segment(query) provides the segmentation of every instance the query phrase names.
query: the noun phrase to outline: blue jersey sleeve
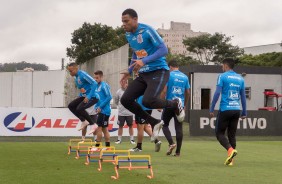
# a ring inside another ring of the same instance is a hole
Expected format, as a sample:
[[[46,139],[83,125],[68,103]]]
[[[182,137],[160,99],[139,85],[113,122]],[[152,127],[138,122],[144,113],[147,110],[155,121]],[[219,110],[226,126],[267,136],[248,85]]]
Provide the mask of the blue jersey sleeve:
[[[222,87],[218,86],[217,87],[213,97],[212,103],[210,108],[210,112],[214,112],[214,109],[217,102],[221,93],[222,89]]]
[[[245,88],[244,81],[242,87],[240,91],[241,100],[242,108],[242,112],[241,116],[247,116],[246,105],[246,99]]]
[[[168,50],[165,44],[163,43],[162,43],[157,46],[157,50],[152,54],[142,59],[143,63],[146,64],[152,61],[154,61],[159,58],[163,57],[168,54]]]
[[[187,79],[185,86],[185,89],[190,89],[190,86],[188,78]]]
[[[223,77],[224,76],[220,75],[219,74],[217,82],[217,86],[223,87]]]
[[[97,87],[97,83],[92,77],[87,74],[83,74],[83,79],[88,83],[91,85],[91,90],[86,97],[89,99],[94,96],[95,96],[95,91]]]
[[[165,43],[164,42],[163,40],[157,32],[157,31],[150,27],[150,28],[146,30],[146,34],[147,33],[152,44],[156,47],[158,47],[161,43]]]

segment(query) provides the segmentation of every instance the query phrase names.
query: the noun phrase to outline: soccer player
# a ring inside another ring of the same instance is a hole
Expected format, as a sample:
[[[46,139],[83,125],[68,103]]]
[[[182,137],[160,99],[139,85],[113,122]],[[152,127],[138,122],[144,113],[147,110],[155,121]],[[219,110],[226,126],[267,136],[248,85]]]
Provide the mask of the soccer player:
[[[135,121],[137,125],[137,131],[138,129],[137,138],[137,146],[131,149],[130,150],[130,151],[135,152],[141,152],[142,150],[142,145],[144,134],[145,131],[150,137],[151,139],[152,140],[150,141],[155,143],[155,152],[159,152],[161,147],[161,141],[152,137],[152,127],[148,124],[150,123],[146,121],[140,117],[136,116],[135,117]],[[142,108],[144,110],[149,114],[151,115],[152,113],[152,109],[149,109],[144,106],[143,106],[142,102],[143,98],[143,96],[140,96],[137,100],[138,103]]]
[[[121,80],[121,82],[128,80],[133,70],[139,76],[129,85],[121,99],[122,105],[137,116],[150,123],[154,127],[153,134],[153,140],[157,139],[160,130],[163,124],[162,120],[154,118],[144,110],[142,108],[135,100],[140,96],[144,95],[142,103],[146,107],[151,109],[174,108],[180,121],[184,121],[185,113],[182,107],[181,100],[177,99],[170,101],[159,98],[160,94],[168,80],[169,76],[169,69],[167,65],[165,56],[168,52],[168,50],[162,39],[156,31],[151,27],[144,24],[138,23],[138,17],[136,11],[132,9],[126,9],[122,14],[123,27],[126,32],[126,38],[133,52],[131,63],[127,72],[123,73]]]
[[[91,76],[84,71],[78,69],[78,65],[75,63],[70,63],[67,67],[67,69],[72,77],[73,75],[75,79],[75,83],[77,87],[80,91],[79,97],[72,101],[68,106],[69,110],[77,117],[79,118],[81,122],[81,126],[78,130],[82,130],[82,142],[85,138],[86,132],[86,126],[90,124],[93,128],[94,123],[95,123],[86,110],[88,108],[92,106],[98,102],[98,97],[96,93],[97,83]]]
[[[190,86],[188,77],[183,73],[179,71],[179,67],[177,61],[173,60],[168,63],[168,65],[170,69],[170,75],[169,80],[163,91],[161,96],[164,97],[166,96],[166,99],[171,100],[176,98],[180,98],[183,104],[182,108],[185,110],[187,107],[190,94]],[[167,108],[163,110],[162,115],[162,120],[164,121],[163,132],[169,144],[169,147],[166,154],[171,156],[171,154],[176,146],[176,150],[174,156],[180,156],[181,146],[182,146],[183,134],[183,130],[182,123],[178,121],[175,114],[173,109],[169,108]],[[175,129],[176,133],[176,145],[174,142],[172,138],[171,133],[169,129],[169,123],[172,118],[174,118]]]
[[[121,83],[121,88],[116,92],[115,101],[115,102],[118,106],[118,123],[119,127],[118,132],[118,138],[116,142],[114,143],[119,144],[122,142],[123,127],[126,121],[129,131],[130,139],[130,143],[132,144],[136,144],[134,140],[133,121],[133,114],[124,107],[120,102],[120,100],[124,92],[128,86],[128,81],[124,81],[126,82]]]
[[[247,113],[246,110],[246,103],[245,88],[244,79],[240,75],[233,71],[235,64],[235,60],[231,58],[227,58],[222,61],[222,68],[224,73],[220,74],[218,77],[216,91],[215,91],[210,109],[210,116],[213,117],[214,115],[214,109],[220,95],[221,93],[221,98],[219,110],[217,116],[216,125],[215,130],[217,139],[220,143],[227,151],[228,156],[224,164],[227,165],[233,165],[233,158],[237,155],[236,144],[236,133],[238,121],[240,116],[242,119],[246,118]],[[242,106],[242,113],[240,114],[240,99]],[[227,137],[224,135],[227,130]]]
[[[103,81],[103,72],[99,70],[94,73],[94,78],[98,84],[96,91],[99,97],[99,101],[95,106],[96,111],[98,114],[97,123],[98,127],[96,131],[97,131],[97,134],[96,147],[99,147],[102,137],[102,133],[104,134],[105,142],[105,146],[109,147],[110,145],[110,135],[108,129],[109,118],[111,113],[111,109],[110,102],[112,98],[111,92],[110,91],[110,87],[107,83]]]

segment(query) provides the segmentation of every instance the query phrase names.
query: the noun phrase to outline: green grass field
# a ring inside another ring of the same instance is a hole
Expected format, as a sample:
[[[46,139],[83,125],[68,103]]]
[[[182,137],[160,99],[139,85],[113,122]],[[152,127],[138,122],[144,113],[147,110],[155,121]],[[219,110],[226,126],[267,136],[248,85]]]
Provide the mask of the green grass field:
[[[88,166],[84,166],[85,158],[74,159],[74,152],[71,156],[67,155],[67,142],[0,142],[0,184],[19,184],[46,183],[50,184],[61,183],[120,183],[159,183],[164,184],[179,183],[213,183],[217,184],[224,183],[248,183],[246,184],[269,183],[274,184],[282,183],[282,161],[281,157],[282,149],[282,141],[238,141],[238,155],[236,158],[235,166],[229,167],[223,165],[226,157],[226,153],[216,140],[211,140],[191,139],[185,136],[181,157],[166,156],[167,143],[163,140],[162,150],[158,153],[154,153],[154,145],[148,141],[143,144],[143,150],[142,154],[150,154],[152,157],[152,162],[154,174],[154,178],[150,180],[145,177],[149,174],[149,170],[120,170],[120,180],[113,180],[109,177],[114,174],[114,166],[110,163],[104,163],[102,172],[97,172],[98,164],[93,162]],[[132,147],[128,142],[124,142],[120,145],[116,145],[116,149],[128,149]]]

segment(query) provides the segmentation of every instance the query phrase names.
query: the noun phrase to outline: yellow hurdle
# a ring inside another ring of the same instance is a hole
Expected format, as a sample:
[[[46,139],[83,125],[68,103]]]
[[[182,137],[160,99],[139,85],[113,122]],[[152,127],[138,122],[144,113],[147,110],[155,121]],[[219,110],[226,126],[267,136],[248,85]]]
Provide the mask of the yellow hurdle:
[[[76,152],[76,157],[74,158],[79,159],[81,155],[82,156],[87,156],[88,154],[88,150],[89,150],[88,148],[93,146],[93,145],[97,143],[93,142],[78,142]],[[102,145],[102,143],[99,144]]]
[[[115,176],[111,176],[112,179],[118,179],[119,177],[118,169],[126,169],[130,170],[135,169],[149,169],[150,171],[150,175],[147,175],[147,178],[152,179],[153,177],[153,169],[151,163],[151,156],[149,155],[129,155],[127,156],[116,156],[115,161],[115,171],[116,175]],[[147,163],[147,165],[145,166],[133,166],[132,162],[133,163]],[[127,166],[120,166],[120,163],[129,163],[129,165]]]
[[[99,165],[98,171],[102,171],[102,162],[113,162],[111,163],[115,164],[115,159],[117,156],[121,156],[123,155],[128,157],[128,155],[129,157],[131,152],[128,150],[118,150],[112,149],[114,150],[101,150],[100,154]],[[112,159],[105,159],[105,157],[112,157]]]
[[[68,149],[68,155],[72,154],[70,153],[72,152],[76,152],[76,151],[78,147],[78,143],[82,141],[82,139],[71,139],[69,140]],[[84,142],[92,142],[92,139],[85,139]],[[76,150],[73,150],[74,149]]]

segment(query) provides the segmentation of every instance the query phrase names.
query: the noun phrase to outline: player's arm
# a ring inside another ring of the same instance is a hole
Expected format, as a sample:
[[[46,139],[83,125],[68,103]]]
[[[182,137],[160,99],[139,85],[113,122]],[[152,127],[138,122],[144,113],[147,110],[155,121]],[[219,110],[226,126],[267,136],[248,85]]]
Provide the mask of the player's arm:
[[[240,91],[241,101],[242,107],[242,111],[241,118],[244,118],[242,119],[246,118],[247,114],[246,107],[246,97],[245,90],[245,86],[244,83]]]
[[[189,88],[185,90],[185,94],[184,103],[184,107],[187,108],[190,95],[190,89]]]
[[[120,99],[119,98],[119,91],[120,91],[119,89],[116,93],[115,98],[115,104],[118,105]]]
[[[166,56],[168,54],[168,50],[165,44],[163,42],[161,43],[157,46],[157,50],[152,54],[148,56],[143,58],[142,61],[145,65],[146,64],[153,61],[157,60],[159,58]]]
[[[83,78],[89,85],[90,83],[91,89],[91,90],[86,97],[88,100],[93,96],[95,96],[94,93],[95,95],[95,91],[97,87],[97,83],[91,76],[87,74],[88,75],[84,75]]]
[[[111,101],[112,97],[111,93],[110,92],[109,87],[107,85],[103,85],[102,88],[102,89],[104,92],[106,96],[106,98],[101,101],[99,108],[102,109]]]

